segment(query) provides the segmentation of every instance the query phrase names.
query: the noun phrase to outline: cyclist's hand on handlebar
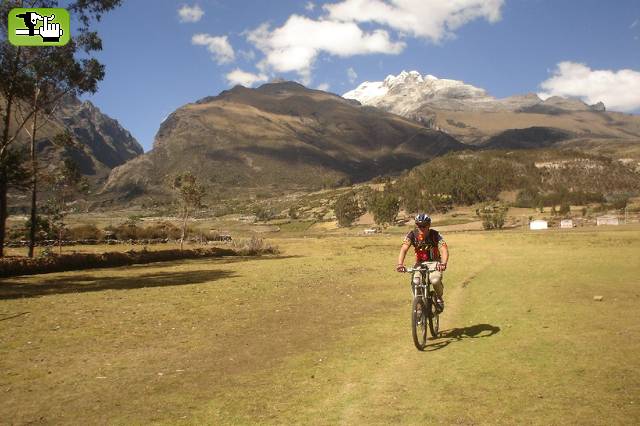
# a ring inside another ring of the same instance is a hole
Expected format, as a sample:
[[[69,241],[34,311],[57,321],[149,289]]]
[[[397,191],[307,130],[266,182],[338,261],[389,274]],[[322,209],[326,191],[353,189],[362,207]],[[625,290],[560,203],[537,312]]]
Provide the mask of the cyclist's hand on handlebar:
[[[441,272],[446,270],[447,266],[447,264],[445,263],[438,263],[436,267],[437,270]]]
[[[404,265],[400,264],[398,264],[396,268],[396,271],[399,272],[406,272],[406,269]]]

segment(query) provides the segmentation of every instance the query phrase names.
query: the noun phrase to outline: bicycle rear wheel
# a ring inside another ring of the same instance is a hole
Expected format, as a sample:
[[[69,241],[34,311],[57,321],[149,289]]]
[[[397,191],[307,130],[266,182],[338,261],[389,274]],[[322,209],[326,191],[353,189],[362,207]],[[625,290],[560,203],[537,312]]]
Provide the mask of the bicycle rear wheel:
[[[427,310],[422,297],[414,297],[412,304],[412,332],[414,343],[417,349],[423,350],[426,345],[427,335]]]
[[[432,336],[434,338],[438,337],[439,329],[439,314],[437,308],[435,297],[436,297],[434,293],[428,299],[427,304],[426,311],[429,328]]]

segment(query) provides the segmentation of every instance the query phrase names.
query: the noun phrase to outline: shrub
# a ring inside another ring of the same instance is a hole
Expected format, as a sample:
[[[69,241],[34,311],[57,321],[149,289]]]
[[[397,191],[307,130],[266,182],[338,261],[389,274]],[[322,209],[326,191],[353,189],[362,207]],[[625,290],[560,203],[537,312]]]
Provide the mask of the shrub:
[[[124,240],[135,239],[139,238],[141,228],[134,224],[130,223],[124,223],[114,228],[114,232],[117,240]]]
[[[298,217],[298,210],[295,206],[291,206],[288,211],[288,216],[292,219],[297,219]]]
[[[69,229],[69,238],[73,240],[99,240],[103,238],[103,232],[96,227],[95,225],[91,224],[84,224]]]
[[[375,223],[379,225],[385,225],[394,223],[399,211],[399,201],[397,197],[389,192],[386,191],[381,193],[377,192],[372,194],[367,203],[368,209],[373,215]]]
[[[337,219],[340,226],[345,227],[349,226],[363,213],[354,194],[355,193],[351,192],[342,195],[337,199],[334,205],[334,211]]]
[[[561,204],[558,213],[561,215],[568,215],[570,212],[570,204],[565,202]]]
[[[630,197],[626,194],[615,194],[608,197],[608,199],[609,203],[613,209],[616,209],[621,210],[626,208],[628,204],[629,198]]]
[[[173,224],[169,222],[159,222],[143,228],[139,230],[139,238],[152,239],[179,239],[181,235],[181,231],[178,227]]]
[[[261,238],[254,236],[247,240],[233,241],[232,247],[234,248],[239,255],[246,255],[244,256],[263,254],[276,254],[280,253],[279,248],[267,243]]]
[[[57,230],[44,216],[36,215],[36,235],[35,240],[40,241],[48,239],[58,239],[58,234]],[[31,224],[31,220],[30,218],[26,220],[23,228],[21,228],[22,233],[17,237],[20,239],[29,239],[29,235]]]
[[[275,216],[275,211],[272,207],[268,206],[259,206],[255,209],[254,213],[257,219],[261,221],[267,221],[274,218]]]
[[[483,227],[485,230],[498,229],[502,229],[505,223],[506,216],[508,208],[498,204],[499,205],[486,205],[482,208],[478,210],[479,215],[482,220]]]
[[[233,256],[240,254],[232,249],[216,248],[185,250],[138,251],[95,253],[78,253],[63,255],[55,255],[50,249],[48,255],[35,258],[19,257],[0,259],[0,277],[45,273],[95,268],[112,267],[135,264],[142,264],[154,262],[205,257]],[[28,291],[27,287],[23,285],[22,290],[17,290],[10,294],[4,293],[3,297],[20,297],[19,291]],[[38,286],[31,286],[31,290]]]

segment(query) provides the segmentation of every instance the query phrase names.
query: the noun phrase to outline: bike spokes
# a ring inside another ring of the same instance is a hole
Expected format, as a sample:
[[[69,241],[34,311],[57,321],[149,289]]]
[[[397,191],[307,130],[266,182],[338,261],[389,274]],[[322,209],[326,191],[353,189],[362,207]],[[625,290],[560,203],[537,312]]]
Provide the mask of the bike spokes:
[[[419,350],[423,350],[426,345],[427,335],[427,308],[422,297],[415,297],[412,304],[412,333],[415,345]]]
[[[434,338],[438,337],[439,329],[439,312],[436,300],[436,295],[431,295],[433,296],[429,299],[428,306],[428,312],[427,312],[429,327],[432,337]]]

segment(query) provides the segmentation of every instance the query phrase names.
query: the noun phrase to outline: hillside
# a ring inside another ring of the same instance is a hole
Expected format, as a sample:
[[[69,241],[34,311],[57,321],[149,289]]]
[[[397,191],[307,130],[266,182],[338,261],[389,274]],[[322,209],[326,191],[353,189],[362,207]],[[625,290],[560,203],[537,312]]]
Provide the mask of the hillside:
[[[103,184],[112,169],[143,153],[143,149],[133,136],[114,119],[103,113],[89,101],[82,102],[76,98],[70,97],[65,99],[51,118],[36,134],[38,155],[41,168],[45,170],[58,164],[62,158],[70,158],[74,160],[83,174],[94,189]],[[73,144],[62,146],[57,146],[52,142],[55,136],[68,131],[73,139]],[[31,137],[23,130],[14,148],[20,148],[27,149]]]
[[[216,197],[232,196],[242,191],[252,195],[299,189],[315,189],[364,181],[383,174],[400,172],[447,152],[461,149],[465,146],[445,133],[427,128],[413,121],[350,101],[330,93],[310,89],[293,82],[268,83],[254,90],[237,86],[216,96],[205,98],[177,109],[161,125],[151,151],[113,170],[104,189],[105,198],[123,200],[141,196],[162,197],[166,194],[166,180],[171,175],[189,170],[198,176]]]
[[[548,205],[564,203],[583,204],[589,202],[602,202],[623,196],[640,193],[640,171],[630,164],[605,157],[567,150],[545,149],[504,151],[500,150],[466,151],[447,155],[418,166],[398,179],[392,189],[399,196],[408,211],[426,210],[431,211],[444,211],[454,205],[469,205],[498,199],[499,194],[504,191],[517,191],[516,203],[524,207],[535,207],[541,203]]]

